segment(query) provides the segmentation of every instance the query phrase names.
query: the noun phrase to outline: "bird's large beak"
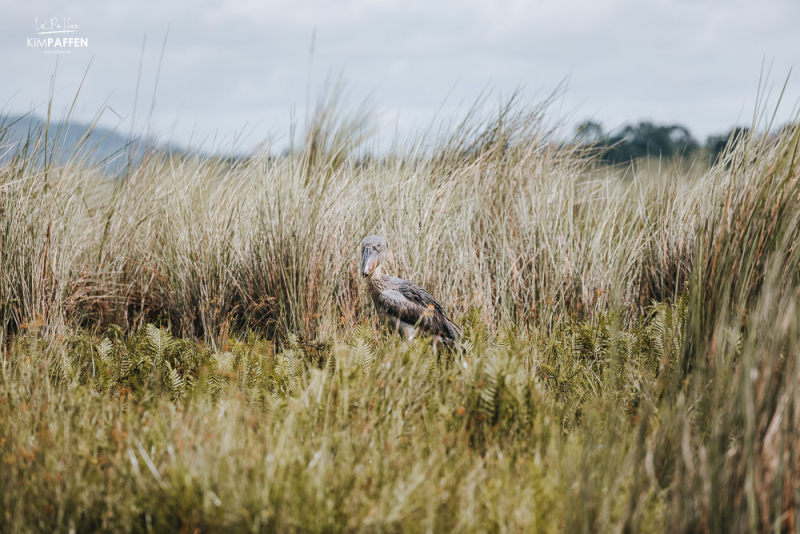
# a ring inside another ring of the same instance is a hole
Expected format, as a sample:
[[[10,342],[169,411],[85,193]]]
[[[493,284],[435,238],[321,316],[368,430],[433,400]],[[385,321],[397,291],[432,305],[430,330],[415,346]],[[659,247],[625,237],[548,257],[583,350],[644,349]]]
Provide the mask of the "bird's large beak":
[[[377,268],[378,262],[378,250],[371,248],[365,248],[362,253],[362,257],[360,270],[363,277],[367,277],[369,275]]]

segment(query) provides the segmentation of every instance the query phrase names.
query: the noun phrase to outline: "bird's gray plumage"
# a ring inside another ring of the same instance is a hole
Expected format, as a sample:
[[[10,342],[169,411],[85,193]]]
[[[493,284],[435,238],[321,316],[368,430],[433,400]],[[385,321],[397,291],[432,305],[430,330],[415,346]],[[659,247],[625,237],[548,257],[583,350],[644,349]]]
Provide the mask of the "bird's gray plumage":
[[[363,240],[361,247],[362,257],[360,272],[367,280],[369,292],[375,306],[382,320],[408,338],[413,337],[418,331],[434,337],[446,343],[452,343],[460,340],[460,333],[443,308],[427,291],[409,281],[383,274],[381,264],[386,254],[386,244],[380,236],[371,236]]]

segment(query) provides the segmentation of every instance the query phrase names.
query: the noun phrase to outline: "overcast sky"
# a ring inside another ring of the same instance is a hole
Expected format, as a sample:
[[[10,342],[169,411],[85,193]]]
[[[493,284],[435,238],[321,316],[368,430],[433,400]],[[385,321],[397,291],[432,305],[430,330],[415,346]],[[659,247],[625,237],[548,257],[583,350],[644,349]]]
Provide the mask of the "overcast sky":
[[[106,105],[123,118],[122,129],[131,128],[140,60],[143,56],[136,121],[141,125],[150,114],[162,45],[169,28],[151,122],[152,130],[164,139],[185,145],[192,136],[218,146],[231,142],[236,133],[247,133],[246,145],[254,145],[268,137],[285,141],[294,109],[301,124],[306,101],[312,31],[316,28],[316,44],[311,66],[312,102],[327,78],[342,76],[354,105],[370,96],[386,132],[425,126],[441,107],[445,115],[467,107],[486,88],[501,98],[520,86],[525,97],[542,98],[566,79],[569,88],[552,109],[554,116],[574,123],[590,117],[610,128],[642,119],[685,124],[699,139],[751,120],[763,63],[770,67],[774,101],[792,66],[800,68],[800,0],[677,0],[665,1],[627,0],[468,1],[462,0],[337,1],[270,0],[210,2],[167,0],[139,2],[2,0],[0,43],[0,105],[7,114],[32,110],[45,114],[51,78],[56,69],[54,110],[61,114],[85,77],[74,115],[88,121]],[[78,27],[68,36],[87,38],[89,46],[58,55],[26,45],[52,17]],[[779,118],[787,120],[800,98],[800,71],[791,76]],[[102,122],[107,125],[119,122],[113,113],[105,112]]]

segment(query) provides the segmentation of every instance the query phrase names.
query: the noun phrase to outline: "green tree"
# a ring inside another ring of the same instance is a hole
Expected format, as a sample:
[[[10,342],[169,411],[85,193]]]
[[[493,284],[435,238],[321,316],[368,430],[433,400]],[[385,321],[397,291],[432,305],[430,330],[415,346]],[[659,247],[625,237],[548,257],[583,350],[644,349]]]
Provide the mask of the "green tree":
[[[699,145],[686,127],[677,124],[669,125],[658,125],[648,121],[642,121],[635,125],[626,125],[616,133],[605,133],[601,124],[591,120],[587,120],[577,126],[575,132],[576,140],[581,143],[593,144],[603,149],[601,156],[602,160],[612,164],[628,162],[634,159],[649,157],[661,157],[666,158],[691,156],[698,150]]]
[[[729,143],[734,144],[738,142],[746,136],[750,132],[749,128],[736,126],[727,133],[718,135],[712,135],[707,138],[706,148],[713,164],[720,158],[723,151]]]
[[[605,143],[609,148],[604,154],[603,158],[610,163],[619,163],[646,157],[655,157],[670,158],[678,156],[689,157],[700,147],[687,128],[681,125],[658,125],[648,121],[644,121],[636,125],[626,125],[619,134],[610,136]]]

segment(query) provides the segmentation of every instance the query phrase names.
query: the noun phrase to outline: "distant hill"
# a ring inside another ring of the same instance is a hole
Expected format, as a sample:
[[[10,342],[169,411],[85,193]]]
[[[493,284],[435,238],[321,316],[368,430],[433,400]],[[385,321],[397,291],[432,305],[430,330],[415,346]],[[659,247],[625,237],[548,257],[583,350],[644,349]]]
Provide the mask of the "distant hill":
[[[72,121],[68,122],[59,122],[51,121],[48,134],[47,147],[47,158],[55,157],[55,162],[64,163],[71,159],[81,159],[92,164],[106,164],[110,173],[116,173],[128,161],[129,151],[134,160],[138,160],[147,149],[167,150],[167,146],[147,139],[133,138],[129,143],[129,132],[98,126],[92,128],[91,124]],[[38,144],[36,159],[41,163],[45,160],[44,141],[46,125],[45,120],[33,115],[15,116],[0,116],[0,164],[24,150],[31,151]]]

